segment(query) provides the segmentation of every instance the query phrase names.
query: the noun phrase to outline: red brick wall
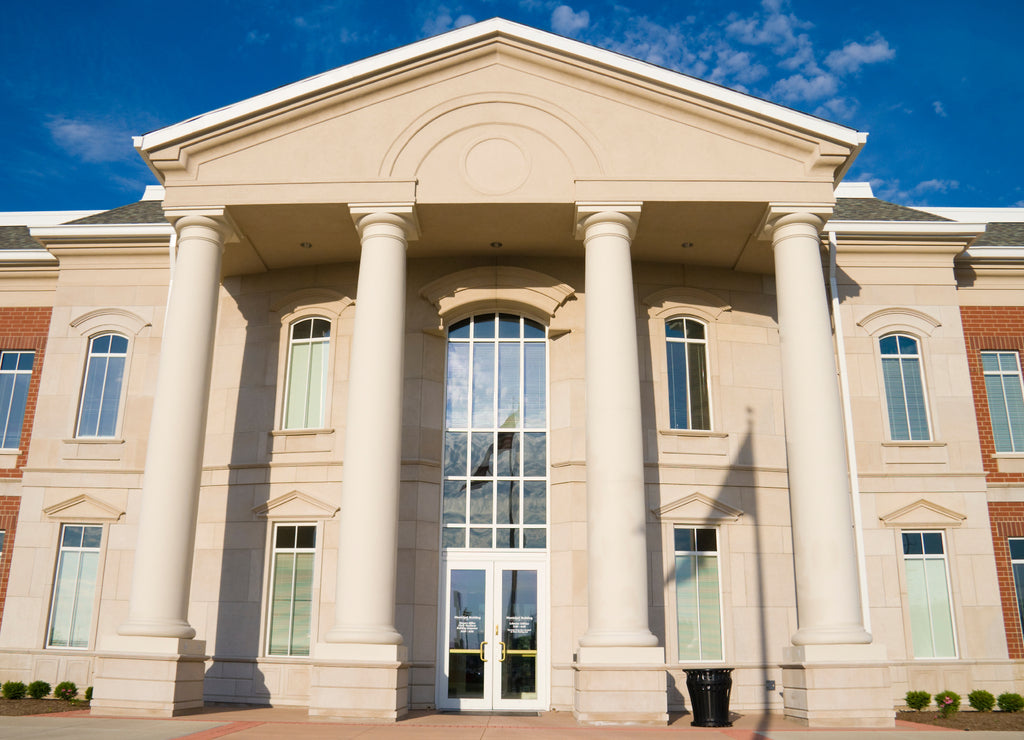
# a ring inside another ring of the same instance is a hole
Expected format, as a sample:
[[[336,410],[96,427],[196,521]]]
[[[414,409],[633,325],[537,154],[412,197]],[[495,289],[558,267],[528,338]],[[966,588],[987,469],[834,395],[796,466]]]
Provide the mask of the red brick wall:
[[[1007,350],[1024,352],[1024,307],[994,307],[961,307],[961,312],[974,401],[976,410],[983,464],[987,480],[994,483],[1024,483],[1024,473],[999,472],[995,455],[995,448],[981,364],[981,350]],[[1024,537],[1024,502],[989,502],[989,513],[1003,616],[1010,658],[1024,659],[1024,642],[1017,607],[1007,537]]]
[[[0,468],[0,478],[20,479],[28,454],[39,390],[40,381],[50,323],[51,311],[50,307],[0,307],[0,350],[34,350],[35,354],[19,448],[20,452],[14,468]],[[0,555],[0,623],[2,621],[20,502],[20,496],[0,496],[0,528],[6,532],[3,549]]]
[[[0,496],[0,530],[5,530],[5,536],[3,550],[0,556],[0,623],[2,623],[4,606],[8,584],[16,528],[20,503],[20,496]]]
[[[1024,659],[1024,638],[1021,631],[1021,624],[1018,613],[1007,538],[1012,537],[1024,537],[1024,503],[1016,502],[990,502],[988,506],[993,540],[1001,603],[1010,658]]]

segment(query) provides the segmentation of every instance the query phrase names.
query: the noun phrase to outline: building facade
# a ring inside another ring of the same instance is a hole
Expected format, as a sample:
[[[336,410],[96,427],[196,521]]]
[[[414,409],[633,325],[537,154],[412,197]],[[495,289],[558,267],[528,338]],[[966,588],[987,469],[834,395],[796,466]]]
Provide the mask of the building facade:
[[[8,215],[0,231],[0,406],[7,405],[0,502],[10,501],[0,573],[5,618],[0,625],[0,678],[71,680],[94,687],[93,707],[105,713],[173,715],[213,701],[306,705],[313,716],[396,718],[412,708],[488,711],[572,710],[581,722],[661,723],[686,705],[685,668],[734,667],[733,709],[781,711],[813,725],[887,725],[907,689],[1018,691],[1024,679],[1019,596],[1024,590],[1024,408],[1021,401],[1021,213],[929,213],[877,200],[866,185],[839,182],[867,139],[862,133],[662,69],[498,19],[477,24],[320,75],[138,138],[135,146],[162,183],[139,202],[100,213]]]

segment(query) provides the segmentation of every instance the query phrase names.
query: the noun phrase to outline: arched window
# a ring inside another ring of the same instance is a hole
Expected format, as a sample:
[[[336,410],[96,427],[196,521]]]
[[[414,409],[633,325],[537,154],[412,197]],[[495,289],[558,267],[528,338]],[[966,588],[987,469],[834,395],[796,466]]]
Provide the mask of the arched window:
[[[708,375],[707,328],[702,321],[688,317],[669,318],[665,323],[670,415],[670,428],[675,429],[698,430],[711,430],[710,400]]]
[[[928,416],[920,352],[918,340],[906,334],[891,334],[880,338],[879,344],[891,440],[897,441],[922,441],[930,439]]]
[[[489,313],[460,321],[452,325],[448,335],[442,533],[442,548],[546,548],[547,480],[547,404],[546,331],[543,325],[518,315]]]
[[[288,362],[282,426],[286,429],[317,429],[323,426],[325,397],[328,372],[331,322],[326,318],[314,317],[299,320],[293,323],[290,330]]]
[[[128,339],[124,336],[112,333],[106,333],[93,337],[90,341],[76,433],[76,437],[114,437],[116,433],[121,394],[128,348]]]

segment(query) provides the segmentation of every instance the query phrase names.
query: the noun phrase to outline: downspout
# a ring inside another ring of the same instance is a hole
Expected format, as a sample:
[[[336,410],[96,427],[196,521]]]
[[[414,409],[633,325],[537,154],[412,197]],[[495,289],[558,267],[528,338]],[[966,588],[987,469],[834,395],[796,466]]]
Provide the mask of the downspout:
[[[169,278],[167,300],[167,304],[165,307],[165,316],[168,309],[174,282],[176,259],[177,230],[173,228],[169,240]]]
[[[871,632],[870,613],[863,532],[859,480],[857,470],[854,434],[844,339],[841,317],[837,284],[837,240],[835,231],[829,231],[829,280],[841,399],[843,408],[853,522],[858,567],[863,626],[866,631]]]

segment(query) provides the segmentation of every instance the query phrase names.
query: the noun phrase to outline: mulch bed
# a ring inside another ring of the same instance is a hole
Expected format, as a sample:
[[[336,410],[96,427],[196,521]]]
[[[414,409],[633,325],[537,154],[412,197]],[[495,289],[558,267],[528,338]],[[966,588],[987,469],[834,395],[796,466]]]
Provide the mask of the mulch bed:
[[[28,698],[13,700],[0,698],[0,716],[22,716],[60,712],[88,710],[89,704],[81,700],[71,701],[53,698],[36,699]]]
[[[1024,730],[1024,712],[1011,713],[995,711],[991,712],[968,711],[960,711],[945,719],[940,718],[937,711],[903,711],[897,712],[897,719],[904,721],[930,725],[956,730],[987,731],[1019,731]]]

